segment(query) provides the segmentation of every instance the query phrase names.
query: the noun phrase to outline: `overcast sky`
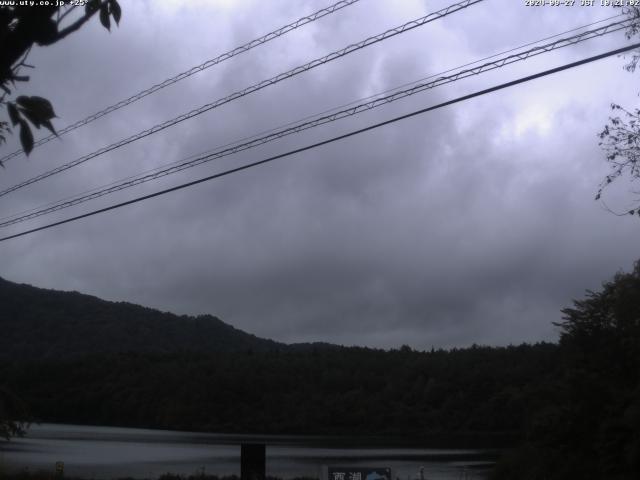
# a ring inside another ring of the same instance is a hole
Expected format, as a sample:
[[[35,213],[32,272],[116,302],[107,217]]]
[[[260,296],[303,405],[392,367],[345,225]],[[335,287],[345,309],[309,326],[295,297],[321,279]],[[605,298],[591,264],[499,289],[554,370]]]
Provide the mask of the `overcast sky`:
[[[623,71],[624,58],[612,58],[438,110],[317,149],[138,204],[0,244],[0,277],[47,288],[75,290],[115,301],[127,301],[181,314],[211,313],[239,329],[284,342],[319,341],[389,348],[407,344],[417,349],[485,344],[496,345],[558,339],[551,322],[561,319],[560,309],[640,258],[640,220],[609,214],[593,197],[608,168],[596,136],[608,119],[610,102],[637,107],[640,75]],[[94,188],[445,70],[614,15],[607,7],[526,7],[523,0],[490,0],[272,86],[0,199],[0,216],[6,216]],[[121,1],[123,13],[120,27],[108,32],[95,19],[77,33],[51,47],[34,49],[28,61],[37,67],[17,94],[42,95],[53,101],[59,128],[329,4],[332,0]],[[362,0],[356,4],[194,76],[33,151],[31,157],[11,160],[0,174],[2,189],[180,114],[347,45],[447,6],[449,1]],[[46,217],[1,230],[2,236],[151,192],[298,147],[506,81],[627,44],[623,34],[618,33],[420,94],[387,106]],[[626,178],[604,196],[610,207],[624,211],[633,199]],[[9,153],[18,146],[14,137],[0,152]]]

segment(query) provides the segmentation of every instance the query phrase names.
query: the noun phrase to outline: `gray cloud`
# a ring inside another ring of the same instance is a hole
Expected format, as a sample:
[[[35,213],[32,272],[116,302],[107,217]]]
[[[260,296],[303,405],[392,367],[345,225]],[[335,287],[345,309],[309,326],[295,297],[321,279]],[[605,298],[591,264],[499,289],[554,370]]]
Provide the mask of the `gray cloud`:
[[[592,198],[607,168],[595,136],[606,120],[610,101],[637,103],[632,77],[620,68],[624,60],[614,59],[548,79],[483,97],[180,192],[0,245],[0,275],[47,288],[73,289],[114,300],[125,300],[180,313],[211,313],[251,333],[284,341],[320,341],[388,347],[406,344],[419,348],[553,340],[560,309],[638,258],[638,223],[606,213]],[[489,2],[232,103],[3,199],[2,215],[58,199],[398,85],[610,14],[609,9],[528,9],[514,2]],[[95,23],[59,45],[33,53],[37,71],[27,91],[50,97],[66,124],[286,22],[303,12],[299,2],[282,1],[226,5],[193,3],[159,7],[155,3],[123,2],[123,24],[109,34]],[[426,12],[445,6],[447,2],[364,2],[163,91],[35,152],[30,159],[13,160],[2,174],[0,185],[6,186],[281,71]],[[241,162],[263,158],[521,75],[621,44],[618,40],[605,40],[429,92],[365,114],[292,137],[53,217],[59,218],[218,171]],[[304,12],[323,6],[320,1],[305,4]]]

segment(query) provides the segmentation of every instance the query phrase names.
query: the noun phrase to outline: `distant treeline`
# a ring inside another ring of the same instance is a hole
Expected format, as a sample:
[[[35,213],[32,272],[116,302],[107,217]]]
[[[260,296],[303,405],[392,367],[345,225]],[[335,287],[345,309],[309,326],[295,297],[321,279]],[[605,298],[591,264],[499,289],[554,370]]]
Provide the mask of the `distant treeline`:
[[[184,475],[169,473],[163,474],[155,478],[158,480],[241,480],[241,477],[234,475],[220,476],[207,474],[203,472],[198,472],[188,475]],[[51,480],[52,476],[51,472],[43,470],[34,472],[26,470],[15,472],[3,472],[0,464],[0,477],[3,480]],[[304,477],[293,477],[286,480],[320,480],[316,478]],[[72,477],[65,475],[63,480],[88,480],[87,478],[77,477]],[[141,480],[133,477],[119,477],[112,480]],[[264,480],[284,480],[280,477],[266,476]]]
[[[546,393],[539,380],[550,379],[557,373],[560,351],[555,344],[539,344],[504,348],[475,347],[452,351],[415,352],[407,347],[390,352],[359,348],[312,348],[308,351],[284,351],[204,354],[200,353],[144,354],[129,353],[87,356],[59,361],[7,362],[0,364],[0,376],[30,405],[34,418],[44,421],[223,432],[390,435],[431,438],[438,442],[491,445],[508,442],[522,436],[532,404],[543,403]]]

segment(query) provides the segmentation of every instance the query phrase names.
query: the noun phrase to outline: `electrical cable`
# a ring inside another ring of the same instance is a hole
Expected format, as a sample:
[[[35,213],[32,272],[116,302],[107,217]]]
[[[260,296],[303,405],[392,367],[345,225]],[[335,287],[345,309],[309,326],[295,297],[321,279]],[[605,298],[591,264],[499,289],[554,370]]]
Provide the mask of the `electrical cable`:
[[[87,117],[61,129],[56,134],[52,134],[35,142],[32,148],[36,148],[54,139],[83,126],[160,90],[202,71],[286,34],[296,29],[353,4],[361,0],[341,0],[336,3],[297,20],[220,55],[188,70],[180,73],[101,110]],[[0,158],[0,165],[24,153],[21,149]]]
[[[256,138],[244,143],[236,142],[230,146],[211,153],[196,155],[161,169],[154,169],[153,172],[130,177],[118,182],[113,182],[103,187],[41,207],[0,219],[0,228],[16,224],[95,199],[106,195],[142,184],[217,159],[259,146],[278,139],[328,123],[352,116],[433,88],[486,72],[551,51],[573,45],[626,28],[631,20],[624,20],[566,38],[561,39],[469,69],[460,71],[450,76],[441,76],[430,82],[414,84],[411,88],[399,91],[384,97],[379,97],[365,103],[283,129],[274,131],[265,136]]]
[[[143,131],[48,171],[0,191],[0,197],[4,196],[19,189],[45,179],[74,167],[96,157],[153,134],[237,99],[332,61],[369,46],[406,32],[471,6],[485,0],[464,0],[438,11],[429,14],[356,43],[280,74],[210,103]]]
[[[11,235],[0,238],[0,242],[9,240],[92,216],[183,189],[270,162],[335,142],[431,111],[520,84],[573,68],[615,55],[623,53],[640,47],[640,42],[631,45],[593,56],[511,81],[466,95],[432,106],[428,107],[381,122],[312,144],[231,169],[196,180],[181,184],[173,187],[79,215]]]

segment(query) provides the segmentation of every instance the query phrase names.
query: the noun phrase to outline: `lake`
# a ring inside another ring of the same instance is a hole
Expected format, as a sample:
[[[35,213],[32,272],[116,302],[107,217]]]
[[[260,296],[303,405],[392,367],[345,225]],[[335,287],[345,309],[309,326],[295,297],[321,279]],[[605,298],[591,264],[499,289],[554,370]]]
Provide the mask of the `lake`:
[[[391,467],[393,479],[406,480],[419,478],[419,468],[424,467],[424,480],[484,479],[491,464],[491,459],[495,452],[483,450],[432,449],[401,446],[388,446],[370,439],[318,436],[281,436],[213,434],[156,430],[55,424],[32,425],[26,437],[0,443],[0,464],[10,469],[48,470],[53,471],[55,462],[64,461],[66,475],[100,479],[128,476],[138,478],[156,478],[164,473],[192,474],[203,471],[208,474],[225,475],[240,474],[240,443],[266,443],[267,475],[289,478],[300,476],[322,478],[324,466]]]

